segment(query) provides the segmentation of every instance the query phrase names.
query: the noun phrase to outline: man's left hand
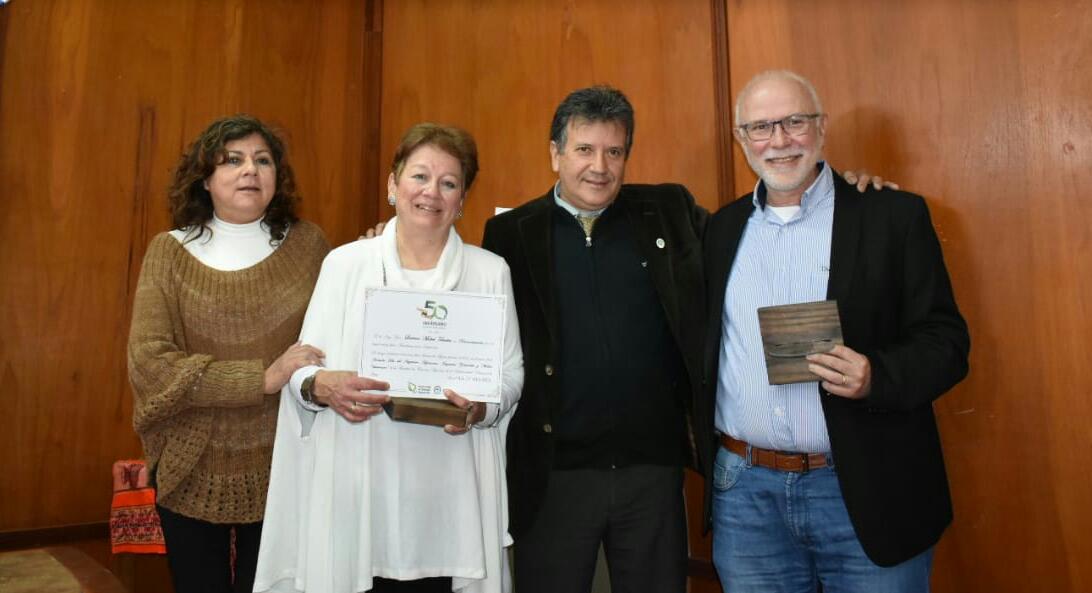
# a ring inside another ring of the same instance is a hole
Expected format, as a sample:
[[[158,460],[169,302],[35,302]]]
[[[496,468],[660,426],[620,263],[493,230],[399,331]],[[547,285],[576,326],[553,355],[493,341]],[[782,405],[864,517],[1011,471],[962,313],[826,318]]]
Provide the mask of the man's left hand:
[[[373,238],[381,235],[387,223],[382,221],[381,222],[377,222],[375,226],[366,230],[364,234],[363,233],[357,240]]]
[[[851,399],[861,399],[869,396],[871,385],[871,370],[869,358],[843,345],[837,345],[827,353],[812,354],[807,356],[810,371],[822,379],[822,387],[831,394]]]

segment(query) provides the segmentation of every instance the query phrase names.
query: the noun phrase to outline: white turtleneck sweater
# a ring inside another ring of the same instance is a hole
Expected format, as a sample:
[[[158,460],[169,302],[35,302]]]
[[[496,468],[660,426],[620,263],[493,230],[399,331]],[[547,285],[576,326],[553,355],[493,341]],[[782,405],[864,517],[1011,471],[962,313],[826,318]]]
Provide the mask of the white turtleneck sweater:
[[[236,224],[223,221],[214,214],[212,218],[206,225],[211,232],[206,231],[201,237],[194,240],[186,241],[197,233],[193,227],[172,230],[168,233],[179,241],[187,251],[203,264],[214,269],[224,271],[236,271],[250,267],[260,262],[273,253],[277,246],[270,244],[271,236],[268,228],[261,219],[246,224]]]

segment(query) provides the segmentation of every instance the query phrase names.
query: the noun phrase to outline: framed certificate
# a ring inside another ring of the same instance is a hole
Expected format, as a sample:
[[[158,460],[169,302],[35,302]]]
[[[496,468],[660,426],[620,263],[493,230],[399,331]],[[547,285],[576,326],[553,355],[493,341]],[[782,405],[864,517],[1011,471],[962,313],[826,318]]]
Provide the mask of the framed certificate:
[[[442,390],[449,389],[470,400],[487,403],[501,403],[501,379],[507,300],[506,295],[382,288],[367,288],[365,297],[364,334],[359,374],[389,382],[391,398],[416,398],[446,401]]]

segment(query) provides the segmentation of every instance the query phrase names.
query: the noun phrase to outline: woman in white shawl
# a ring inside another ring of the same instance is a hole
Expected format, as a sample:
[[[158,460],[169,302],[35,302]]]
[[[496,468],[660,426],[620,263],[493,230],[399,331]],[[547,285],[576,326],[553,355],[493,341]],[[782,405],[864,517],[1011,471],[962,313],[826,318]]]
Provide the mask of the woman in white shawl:
[[[506,428],[523,383],[522,357],[508,266],[503,259],[474,246],[464,244],[453,227],[478,168],[474,139],[460,129],[421,123],[407,131],[396,152],[387,186],[396,214],[379,237],[352,242],[331,252],[324,262],[301,330],[301,340],[326,352],[323,366],[306,366],[295,372],[282,394],[255,590],[316,593],[354,593],[368,591],[455,591],[499,593],[511,590],[505,550],[508,545],[504,450]],[[366,288],[380,286],[503,294],[508,295],[501,404],[473,404],[450,390],[444,393],[451,402],[466,409],[471,428],[439,427],[390,421],[381,408],[388,385],[379,378],[358,377]]]

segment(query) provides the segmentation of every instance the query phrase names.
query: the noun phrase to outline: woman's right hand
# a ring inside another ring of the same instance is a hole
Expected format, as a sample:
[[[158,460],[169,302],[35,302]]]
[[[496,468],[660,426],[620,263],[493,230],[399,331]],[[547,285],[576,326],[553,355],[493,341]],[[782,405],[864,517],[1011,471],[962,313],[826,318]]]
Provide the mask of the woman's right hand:
[[[324,371],[316,372],[313,388],[314,399],[319,403],[327,406],[351,422],[361,422],[382,411],[382,405],[390,401],[389,395],[365,392],[372,391],[385,391],[389,389],[389,383],[359,376],[351,371]]]
[[[298,369],[305,366],[321,364],[324,358],[324,353],[316,347],[298,342],[291,346],[265,370],[264,379],[264,393],[269,394],[277,393],[289,380],[292,374]]]

